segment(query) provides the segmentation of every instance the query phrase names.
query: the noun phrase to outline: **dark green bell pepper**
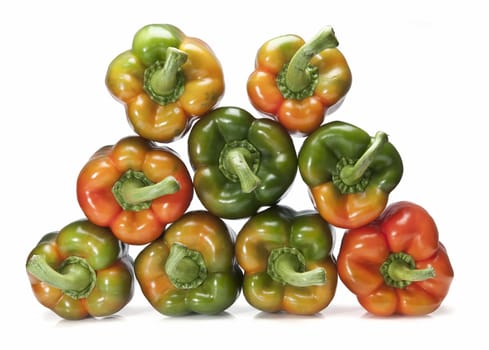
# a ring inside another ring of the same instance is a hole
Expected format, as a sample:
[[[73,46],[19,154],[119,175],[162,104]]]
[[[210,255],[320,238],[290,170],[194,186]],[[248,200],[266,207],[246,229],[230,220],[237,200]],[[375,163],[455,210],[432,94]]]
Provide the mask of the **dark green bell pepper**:
[[[349,123],[338,121],[333,121],[322,126],[309,136],[304,142],[299,152],[298,160],[300,173],[305,183],[309,186],[314,204],[323,218],[331,224],[337,227],[348,228],[356,228],[367,224],[377,218],[382,212],[386,206],[390,192],[397,186],[401,179],[403,172],[403,165],[401,157],[395,147],[389,141],[386,133],[379,131],[372,137],[362,129]]]
[[[237,107],[220,107],[199,119],[190,132],[188,143],[189,159],[194,171],[194,185],[197,196],[208,211],[222,218],[234,219],[248,217],[256,213],[260,207],[274,204],[282,198],[290,187],[297,173],[297,156],[291,136],[278,122],[267,118],[257,119],[245,110]]]

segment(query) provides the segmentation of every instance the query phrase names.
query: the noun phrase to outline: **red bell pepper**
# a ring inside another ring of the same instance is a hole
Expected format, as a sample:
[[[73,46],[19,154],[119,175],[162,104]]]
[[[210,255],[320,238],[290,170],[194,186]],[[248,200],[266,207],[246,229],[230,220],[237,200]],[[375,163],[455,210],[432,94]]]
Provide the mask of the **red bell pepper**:
[[[376,315],[387,316],[395,314],[410,315],[425,315],[438,309],[449,290],[454,274],[446,249],[439,241],[439,234],[434,220],[425,209],[414,203],[404,201],[390,204],[380,217],[365,226],[348,230],[344,234],[338,255],[337,265],[339,277],[349,290],[356,295],[360,304],[369,312]]]

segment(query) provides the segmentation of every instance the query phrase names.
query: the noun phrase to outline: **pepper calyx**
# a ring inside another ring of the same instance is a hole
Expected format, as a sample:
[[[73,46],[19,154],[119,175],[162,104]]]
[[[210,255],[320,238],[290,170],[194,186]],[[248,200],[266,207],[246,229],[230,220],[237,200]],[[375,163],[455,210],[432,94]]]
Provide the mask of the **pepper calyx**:
[[[150,208],[152,201],[153,200],[162,196],[175,193],[180,190],[180,183],[172,176],[167,176],[157,183],[153,183],[142,171],[136,171],[132,169],[128,169],[114,184],[112,188],[112,192],[119,205],[125,210],[139,211]]]
[[[169,47],[166,52],[166,57],[164,61],[157,61],[144,70],[144,88],[149,97],[155,102],[161,105],[166,105],[177,101],[179,97],[183,94],[185,82],[185,77],[180,67],[187,61],[187,54],[179,49],[173,47]]]
[[[40,255],[32,255],[28,260],[26,268],[28,272],[41,281],[56,288],[61,289],[63,293],[75,299],[86,298],[92,291],[95,286],[96,280],[96,272],[84,258],[76,256],[69,256],[63,261],[58,270],[56,270],[49,265],[44,257]]]
[[[303,70],[304,75],[308,76],[308,83],[301,90],[295,91],[291,89],[287,83],[286,77],[289,69],[288,69],[290,64],[285,64],[284,66],[277,75],[276,79],[276,83],[278,88],[282,95],[286,99],[301,100],[313,95],[317,85],[319,81],[319,73],[318,68],[310,64],[307,65]]]
[[[425,269],[416,269],[416,264],[411,255],[403,252],[391,253],[388,258],[384,261],[379,270],[384,279],[386,285],[397,288],[405,288],[413,282],[426,280],[430,278],[434,278],[436,274],[434,269],[431,266]]]
[[[226,144],[219,154],[219,169],[225,177],[233,182],[239,182],[241,186],[241,190],[245,193],[250,193],[262,182],[256,174],[259,168],[260,162],[260,153],[248,140],[236,140]]]
[[[300,100],[313,95],[315,89],[318,83],[319,75],[318,68],[310,64],[312,57],[317,54],[326,49],[337,47],[339,43],[331,26],[326,26],[311,40],[305,44],[295,52],[288,64],[284,66],[277,76],[276,83],[284,98]]]
[[[344,182],[340,174],[342,170],[345,166],[352,166],[355,164],[355,160],[348,158],[343,157],[336,163],[336,172],[332,176],[332,181],[334,184],[342,194],[363,192],[367,187],[369,183],[371,174],[372,173],[370,169],[366,169],[361,178],[356,183],[352,184],[348,184]]]
[[[182,289],[189,289],[198,287],[204,282],[207,277],[207,268],[203,257],[201,253],[195,250],[190,249],[179,243],[173,243],[165,264],[165,271],[173,285],[177,288]]]
[[[361,156],[357,160],[341,157],[336,166],[336,172],[332,177],[332,181],[342,194],[349,193],[363,192],[368,185],[372,172],[370,167],[378,153],[382,150],[384,145],[388,142],[388,138],[387,134],[379,130],[372,139],[370,144]]]
[[[305,287],[315,285],[322,285],[327,281],[325,268],[320,267],[307,271],[306,270],[306,263],[304,255],[297,249],[292,247],[283,247],[273,249],[270,253],[268,260],[267,272],[272,279],[284,285],[290,285],[300,287]]]

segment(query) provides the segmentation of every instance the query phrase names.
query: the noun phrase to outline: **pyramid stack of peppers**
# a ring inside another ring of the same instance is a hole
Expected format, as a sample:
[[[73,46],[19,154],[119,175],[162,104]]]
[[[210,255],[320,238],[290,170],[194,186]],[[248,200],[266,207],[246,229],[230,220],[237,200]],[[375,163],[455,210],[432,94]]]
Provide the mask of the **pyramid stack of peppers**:
[[[389,203],[389,195],[401,180],[403,165],[400,155],[383,130],[371,135],[357,126],[341,121],[326,122],[325,117],[341,105],[351,86],[352,74],[332,28],[327,26],[308,42],[296,35],[283,35],[266,41],[257,51],[255,66],[246,83],[247,94],[257,116],[237,106],[218,106],[224,91],[224,75],[220,62],[210,47],[201,39],[187,36],[177,27],[167,24],[150,24],[135,32],[131,48],[117,56],[108,66],[105,83],[113,97],[124,106],[128,123],[136,133],[97,150],[81,169],[77,181],[76,198],[86,217],[43,236],[27,256],[26,268],[33,294],[41,304],[62,318],[73,320],[111,315],[120,311],[131,301],[135,288],[140,288],[149,305],[163,315],[178,316],[194,313],[214,315],[228,309],[242,293],[250,306],[264,312],[310,315],[323,311],[332,302],[339,279],[356,296],[361,307],[373,315],[424,315],[437,310],[446,296],[453,278],[453,270],[445,248],[439,239],[435,221],[422,206],[408,201]],[[279,204],[299,174],[309,189],[315,210],[303,210]],[[192,169],[188,169],[170,143],[188,136],[188,156]],[[335,228],[345,229],[338,254],[334,257]],[[240,232],[233,232],[224,220],[244,219]],[[188,210],[195,193],[205,210]],[[142,246],[136,257],[129,256],[130,245]],[[293,136],[305,139],[298,151],[294,147]]]

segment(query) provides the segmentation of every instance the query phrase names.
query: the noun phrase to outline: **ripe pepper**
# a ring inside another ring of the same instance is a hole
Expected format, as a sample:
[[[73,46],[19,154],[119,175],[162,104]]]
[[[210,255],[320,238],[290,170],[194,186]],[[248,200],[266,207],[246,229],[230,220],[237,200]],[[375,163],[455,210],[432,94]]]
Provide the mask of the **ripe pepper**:
[[[332,27],[325,27],[317,36],[307,43],[299,36],[290,34],[277,37],[265,42],[258,50],[255,62],[255,69],[248,78],[247,85],[247,90],[250,101],[255,108],[265,114],[273,116],[293,134],[300,136],[308,135],[321,125],[327,112],[332,112],[340,105],[350,88],[352,81],[352,75],[345,57],[337,48],[338,42]]]
[[[40,303],[64,319],[77,320],[89,317],[102,317],[111,315],[122,309],[133,298],[134,284],[134,276],[133,261],[127,253],[129,248],[114,236],[109,229],[98,226],[84,219],[70,223],[59,231],[45,234],[28,255],[26,267],[33,293]]]
[[[120,54],[110,63],[106,76],[106,84],[113,97],[125,105],[129,123],[140,136],[158,142],[170,142],[182,137],[187,131],[193,118],[197,118],[213,108],[224,94],[224,79],[221,64],[211,48],[203,41],[197,38],[187,36],[178,28],[169,24],[149,24],[137,31],[133,39],[132,48]]]
[[[291,137],[279,123],[268,118],[256,119],[246,110],[236,107],[219,107],[198,120],[190,132],[188,146],[190,163],[194,170],[194,185],[196,193],[207,210],[220,217],[232,219],[248,217],[256,213],[260,207],[274,204],[283,197],[291,185],[297,172],[297,157]]]
[[[424,208],[412,202],[400,201],[389,205],[378,219],[363,227],[347,230],[344,235],[338,255],[338,269],[339,277],[349,290],[356,295],[361,305],[372,314],[387,316],[395,314],[412,315],[424,315],[437,310],[448,293],[454,274],[445,246],[439,240],[439,235],[435,221]]]
[[[274,206],[250,218],[238,233],[235,246],[236,256],[239,264],[244,271],[243,293],[248,303],[257,309],[267,312],[276,312],[283,311],[293,314],[311,315],[324,309],[329,305],[335,294],[337,283],[337,273],[336,262],[332,252],[334,243],[334,229],[314,211],[305,211],[297,212],[286,206]]]
[[[163,236],[146,246],[138,255],[135,260],[135,273],[143,294],[154,308],[163,315],[172,316],[178,316],[193,313],[212,315],[220,313],[230,307],[238,297],[241,291],[242,273],[237,264],[234,255],[234,234],[221,219],[206,211],[197,210],[189,212],[168,227]]]
[[[193,195],[193,187],[191,177],[185,165],[178,155],[170,148],[156,145],[150,141],[138,136],[129,136],[119,140],[115,145],[103,147],[94,154],[80,171],[77,182],[77,197],[81,208],[89,220],[98,225],[106,227],[110,227],[115,236],[125,243],[139,245],[148,243],[160,236],[166,225],[182,216],[189,206]]]
[[[380,131],[373,137],[361,129],[351,124],[339,121],[334,121],[323,125],[306,139],[299,151],[298,160],[300,173],[305,183],[309,186],[314,204],[324,219],[336,227],[353,228],[362,226],[378,217],[386,207],[390,193],[400,181],[403,173],[403,165],[401,157],[395,147],[389,142],[386,134]]]

